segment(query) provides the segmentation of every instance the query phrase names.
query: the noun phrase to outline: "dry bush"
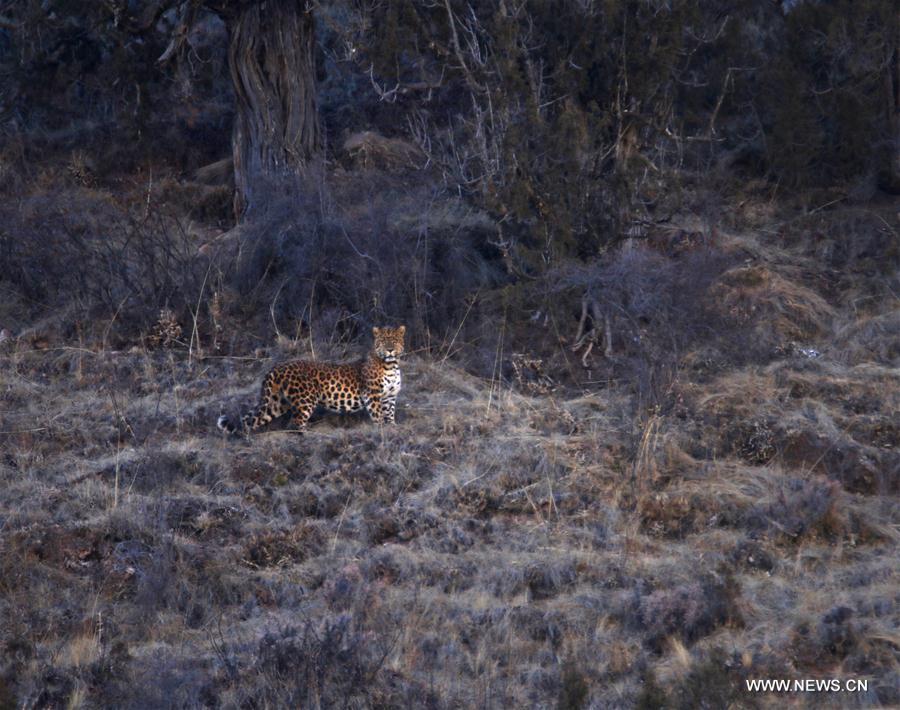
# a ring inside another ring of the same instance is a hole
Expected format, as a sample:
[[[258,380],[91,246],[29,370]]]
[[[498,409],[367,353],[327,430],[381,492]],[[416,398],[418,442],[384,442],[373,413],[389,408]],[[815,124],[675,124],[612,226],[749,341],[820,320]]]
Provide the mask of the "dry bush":
[[[349,339],[358,340],[372,323],[405,322],[411,330],[409,347],[434,340],[448,342],[465,317],[470,293],[500,284],[506,279],[497,250],[488,243],[493,225],[445,197],[427,179],[417,185],[386,181],[374,189],[364,180],[354,179],[336,183],[324,192],[321,186],[309,187],[286,200],[273,197],[268,209],[256,222],[241,226],[242,253],[235,282],[244,312],[261,312],[283,332],[292,333],[300,323],[322,334],[330,325],[321,318],[327,313],[348,313]]]
[[[760,465],[772,462],[827,476],[842,483],[847,490],[871,494],[894,490],[897,484],[896,470],[900,463],[894,450],[892,419],[889,414],[897,405],[896,388],[883,385],[893,379],[891,373],[874,366],[849,370],[836,363],[802,357],[775,362],[763,371],[724,374],[701,389],[695,385],[683,385],[676,389],[680,403],[674,413],[691,423],[685,430],[682,446],[697,458],[710,458],[716,455],[735,455],[749,463]]]
[[[815,670],[829,667],[835,662],[846,658],[855,648],[858,642],[859,633],[853,620],[853,610],[845,606],[837,606],[824,615],[817,624],[801,623],[793,630],[792,647],[797,666],[805,670]]]
[[[232,661],[224,666],[227,671],[220,682],[222,697],[238,704],[250,702],[276,706],[309,707],[332,704],[385,706],[409,700],[417,695],[419,689],[401,683],[382,667],[391,648],[392,637],[378,638],[366,630],[366,613],[358,610],[354,612],[330,615],[316,622],[308,621],[300,627],[290,626],[266,633],[258,642],[249,659],[239,665]],[[228,645],[222,652],[226,660],[236,654],[246,657],[245,649]]]
[[[169,306],[185,314],[198,296],[204,268],[195,257],[196,248],[178,222],[156,212],[140,217],[119,205],[109,194],[87,190],[56,190],[31,195],[14,209],[8,203],[2,215],[4,226],[0,232],[0,251],[6,255],[2,279],[32,303],[54,311],[58,317],[57,334],[66,337],[101,337],[113,330],[133,334],[134,325],[147,325],[162,307]]]
[[[425,158],[418,146],[404,140],[396,138],[388,138],[371,131],[364,131],[347,136],[341,147],[351,164],[366,169],[374,168],[379,170],[394,171],[401,171],[419,167],[424,164]]]
[[[183,330],[173,310],[165,308],[160,311],[157,321],[152,327],[147,337],[147,346],[152,349],[161,348],[170,348],[177,344],[182,336]]]
[[[805,345],[814,342],[828,330],[835,312],[820,295],[809,289],[782,277],[775,272],[760,265],[735,267],[724,273],[707,294],[710,306],[722,321],[734,331],[742,330],[747,343],[752,343],[755,351],[761,355],[772,354],[776,348],[795,341]]]
[[[609,258],[591,265],[561,271],[551,277],[557,292],[577,294],[597,304],[596,312],[610,323],[608,329],[592,315],[590,327],[600,333],[609,332],[613,341],[603,345],[612,353],[615,377],[629,379],[644,404],[662,404],[680,358],[689,348],[733,334],[732,330],[721,330],[724,323],[709,303],[708,292],[733,260],[732,256],[714,248],[691,251],[678,258],[671,258],[638,244],[627,245]]]
[[[152,198],[155,203],[165,205],[167,210],[175,214],[183,215],[204,225],[228,226],[233,218],[233,185],[205,185],[199,182],[178,182],[170,178],[165,180],[153,191]]]
[[[749,570],[771,573],[775,567],[775,557],[764,544],[752,539],[743,539],[733,546],[728,553],[728,560],[737,567]]]
[[[641,496],[636,505],[642,528],[647,534],[679,538],[698,531],[707,525],[711,519],[709,501],[699,496],[690,496],[676,493],[662,492]]]
[[[790,425],[794,422],[788,422],[778,435],[778,447],[781,459],[786,465],[827,475],[840,482],[849,491],[869,494],[896,490],[899,484],[895,475],[900,469],[900,461],[891,451],[883,452],[868,449],[837,433],[816,431],[807,421],[802,423],[802,429]]]
[[[782,481],[767,501],[762,502],[746,514],[751,526],[755,524],[765,531],[790,542],[796,542],[813,539],[836,540],[842,538],[849,531],[849,524],[843,503],[839,484],[820,478],[805,480],[793,478]]]
[[[692,642],[711,633],[722,625],[742,627],[743,619],[739,602],[741,592],[739,584],[728,572],[723,575],[707,575],[697,581],[659,589],[648,589],[644,584],[638,584],[625,596],[620,599],[622,605],[617,611],[625,622],[641,631],[646,642],[652,650],[659,651],[667,638],[674,635],[686,642]]]
[[[317,556],[321,551],[324,543],[320,529],[314,525],[302,524],[289,530],[271,531],[256,534],[246,543],[243,560],[247,563],[257,568],[278,567],[299,563],[310,557]]]
[[[687,710],[691,708],[707,708],[740,706],[746,702],[746,687],[743,681],[747,677],[749,669],[743,668],[734,653],[730,658],[721,648],[713,648],[710,652],[695,660],[691,665],[686,675],[669,695],[677,699],[673,706]]]
[[[875,363],[896,368],[900,362],[900,312],[895,308],[883,314],[855,319],[837,329],[832,351],[836,359],[849,365],[857,365],[867,363]]]
[[[887,206],[881,207],[877,203],[864,208],[854,207],[840,208],[833,212],[822,211],[792,220],[779,231],[780,245],[806,258],[811,268],[804,269],[803,278],[832,300],[861,304],[865,310],[878,305],[881,300],[895,297],[900,281],[897,270],[900,265],[900,248],[898,242],[898,218],[895,210]]]

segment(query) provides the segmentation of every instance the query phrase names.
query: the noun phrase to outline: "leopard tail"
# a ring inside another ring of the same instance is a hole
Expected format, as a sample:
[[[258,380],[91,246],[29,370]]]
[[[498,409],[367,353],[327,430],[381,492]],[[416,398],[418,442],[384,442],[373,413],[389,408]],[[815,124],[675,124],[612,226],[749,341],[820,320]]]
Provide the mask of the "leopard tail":
[[[272,371],[266,377],[262,385],[259,404],[241,417],[241,428],[246,432],[262,427],[283,414],[285,410],[282,401],[278,379]],[[227,433],[232,434],[238,431],[238,427],[233,424],[226,415],[221,415],[217,422],[218,428]]]

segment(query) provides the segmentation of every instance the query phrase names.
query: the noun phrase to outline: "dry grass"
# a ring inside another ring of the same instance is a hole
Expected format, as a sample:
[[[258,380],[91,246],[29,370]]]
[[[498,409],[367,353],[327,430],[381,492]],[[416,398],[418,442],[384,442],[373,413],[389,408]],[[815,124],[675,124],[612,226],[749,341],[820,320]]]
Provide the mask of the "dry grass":
[[[774,345],[793,341],[806,342],[817,338],[827,331],[834,314],[832,309],[824,299],[812,290],[788,280],[761,265],[735,267],[722,275],[717,283],[709,292],[709,297],[724,320],[735,326],[748,328],[755,339]]]
[[[869,707],[897,705],[898,477],[898,375],[888,341],[891,313],[855,314],[797,280],[788,254],[785,262],[724,272],[718,304],[752,309],[758,339],[795,339],[818,355],[791,348],[738,365],[712,342],[699,342],[679,360],[676,376],[657,407],[637,409],[633,386],[611,381],[604,390],[556,387],[546,395],[519,391],[513,379],[481,380],[445,360],[409,357],[396,427],[382,429],[363,418],[320,417],[302,438],[274,426],[250,438],[222,439],[213,425],[221,410],[241,407],[256,395],[260,373],[274,360],[305,350],[305,341],[287,339],[253,358],[199,357],[185,349],[112,351],[66,345],[38,351],[24,335],[1,345],[0,381],[0,699],[28,706],[572,707],[764,707],[775,698],[746,694],[744,678],[822,677],[867,678],[869,692],[824,699],[834,704]],[[318,342],[319,356],[339,355],[340,343]],[[820,696],[790,699],[797,707],[820,703]]]

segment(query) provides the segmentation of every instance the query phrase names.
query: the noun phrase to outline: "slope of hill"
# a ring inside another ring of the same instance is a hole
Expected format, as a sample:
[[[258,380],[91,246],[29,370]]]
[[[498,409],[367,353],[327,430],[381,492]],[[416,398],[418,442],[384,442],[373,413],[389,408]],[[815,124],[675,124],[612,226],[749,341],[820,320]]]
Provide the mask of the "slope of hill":
[[[539,387],[514,374],[507,352],[497,351],[494,378],[476,378],[442,355],[408,357],[397,427],[381,429],[365,419],[322,417],[301,437],[274,428],[249,438],[223,439],[215,429],[215,417],[253,399],[266,366],[307,349],[291,340],[238,357],[202,356],[187,348],[115,350],[12,338],[3,342],[0,372],[0,531],[0,706],[233,707],[584,707],[764,707],[774,696],[748,692],[743,681],[756,678],[835,678],[868,680],[865,692],[784,695],[792,706],[878,707],[898,704],[900,417],[898,294],[883,293],[896,275],[897,214],[849,209],[787,220],[745,215],[719,236],[725,250],[742,256],[714,278],[705,307],[722,308],[768,356],[743,359],[710,337],[691,342],[658,405],[636,409],[632,383],[557,384],[556,362],[579,360],[561,345],[551,352]]]

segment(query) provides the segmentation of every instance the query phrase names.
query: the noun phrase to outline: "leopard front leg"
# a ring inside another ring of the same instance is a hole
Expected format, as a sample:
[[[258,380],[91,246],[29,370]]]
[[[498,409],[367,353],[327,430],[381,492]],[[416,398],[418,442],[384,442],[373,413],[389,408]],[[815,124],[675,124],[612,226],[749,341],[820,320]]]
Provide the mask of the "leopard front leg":
[[[383,423],[384,415],[385,413],[381,394],[370,394],[367,398],[366,405],[366,409],[373,421],[377,423]]]
[[[383,419],[386,423],[393,424],[395,423],[395,416],[396,396],[385,396],[382,403]]]

